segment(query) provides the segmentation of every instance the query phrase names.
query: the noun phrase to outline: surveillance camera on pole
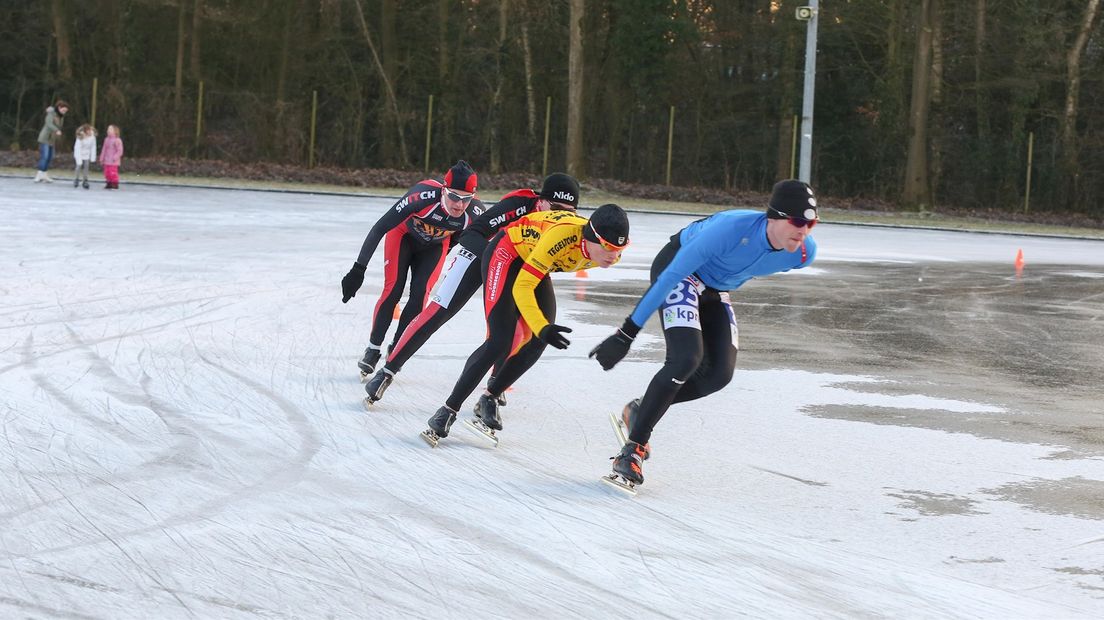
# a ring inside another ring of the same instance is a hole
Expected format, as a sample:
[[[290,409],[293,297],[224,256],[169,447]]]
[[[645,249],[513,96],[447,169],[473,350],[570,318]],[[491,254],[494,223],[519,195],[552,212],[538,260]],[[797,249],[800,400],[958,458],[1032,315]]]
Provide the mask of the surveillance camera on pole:
[[[808,21],[812,19],[816,12],[815,8],[809,6],[796,7],[796,19],[802,21]]]

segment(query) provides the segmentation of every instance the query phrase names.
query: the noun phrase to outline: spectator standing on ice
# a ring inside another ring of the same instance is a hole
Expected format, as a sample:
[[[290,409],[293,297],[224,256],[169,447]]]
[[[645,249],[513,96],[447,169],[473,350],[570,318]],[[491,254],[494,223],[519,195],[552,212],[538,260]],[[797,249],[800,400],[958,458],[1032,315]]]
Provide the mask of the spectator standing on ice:
[[[70,108],[64,100],[58,100],[54,105],[46,108],[46,114],[44,124],[38,136],[39,150],[39,157],[36,175],[34,181],[52,183],[53,181],[48,174],[49,167],[54,157],[58,140],[62,135],[62,127],[65,115]]]
[[[100,159],[106,183],[104,189],[119,189],[119,175],[118,171],[124,150],[118,126],[113,124],[108,126],[106,135],[100,155]]]
[[[75,138],[73,155],[75,164],[74,181],[74,189],[81,185],[81,177],[83,172],[83,189],[89,189],[88,173],[90,164],[95,162],[97,149],[96,138],[97,132],[91,124],[83,124],[77,129]]]

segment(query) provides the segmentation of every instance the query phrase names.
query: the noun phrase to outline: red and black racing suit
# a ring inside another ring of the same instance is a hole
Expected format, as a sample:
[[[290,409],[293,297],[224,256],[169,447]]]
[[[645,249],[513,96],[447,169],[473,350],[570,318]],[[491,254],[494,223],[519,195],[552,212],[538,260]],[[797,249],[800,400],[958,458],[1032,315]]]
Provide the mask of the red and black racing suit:
[[[384,280],[383,289],[375,307],[370,338],[372,347],[380,347],[393,318],[394,310],[406,286],[409,271],[410,285],[408,302],[402,311],[392,346],[414,317],[420,313],[426,301],[427,293],[439,275],[447,253],[451,235],[465,228],[483,212],[483,204],[475,198],[459,217],[450,216],[441,202],[442,184],[435,180],[424,180],[415,185],[384,214],[371,229],[362,246],[357,262],[366,266],[380,242],[384,240]]]

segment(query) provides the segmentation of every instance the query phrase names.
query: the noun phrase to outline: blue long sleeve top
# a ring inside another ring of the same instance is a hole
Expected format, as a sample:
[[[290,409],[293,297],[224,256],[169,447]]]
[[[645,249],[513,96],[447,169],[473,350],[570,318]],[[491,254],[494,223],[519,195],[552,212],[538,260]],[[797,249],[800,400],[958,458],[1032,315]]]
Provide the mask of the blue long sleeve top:
[[[631,321],[642,328],[649,317],[659,309],[669,292],[685,277],[694,274],[707,286],[720,291],[735,290],[752,278],[804,267],[813,262],[817,248],[815,240],[810,236],[806,238],[803,245],[793,252],[772,249],[766,235],[767,219],[765,212],[745,210],[727,210],[692,223],[679,232],[681,246],[671,261],[645,293],[630,316]]]

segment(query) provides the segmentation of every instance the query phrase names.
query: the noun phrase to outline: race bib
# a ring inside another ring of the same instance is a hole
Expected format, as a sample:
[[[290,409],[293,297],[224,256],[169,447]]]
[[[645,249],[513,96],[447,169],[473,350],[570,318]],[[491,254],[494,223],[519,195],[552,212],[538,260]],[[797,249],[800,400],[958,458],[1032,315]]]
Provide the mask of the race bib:
[[[445,262],[444,271],[439,278],[430,295],[430,301],[447,309],[452,301],[459,286],[468,270],[476,258],[475,254],[458,244],[450,250]]]
[[[667,296],[660,309],[663,329],[675,327],[687,327],[701,331],[699,308],[700,293],[706,288],[696,276],[691,275],[681,280]]]

